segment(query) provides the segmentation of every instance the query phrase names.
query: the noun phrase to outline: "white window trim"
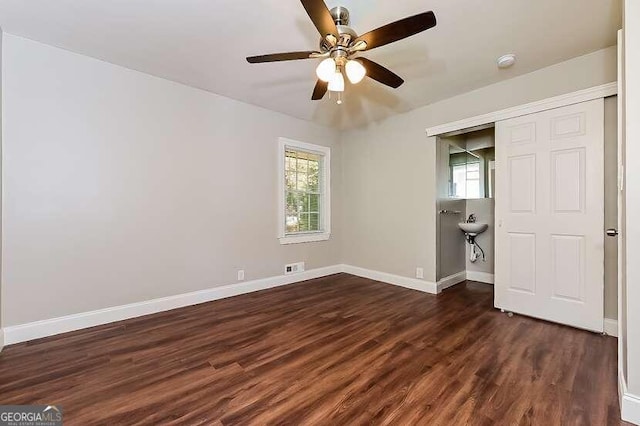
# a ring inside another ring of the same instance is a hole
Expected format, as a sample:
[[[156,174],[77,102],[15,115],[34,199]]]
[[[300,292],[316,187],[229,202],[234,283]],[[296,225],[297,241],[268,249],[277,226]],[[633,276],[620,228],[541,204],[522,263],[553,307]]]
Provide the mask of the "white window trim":
[[[329,240],[331,232],[331,207],[330,180],[331,174],[330,151],[329,147],[306,143],[285,138],[279,138],[278,149],[278,227],[278,237],[280,244],[291,244],[322,241]],[[322,213],[322,218],[323,230],[318,232],[313,232],[290,234],[286,235],[285,222],[285,211],[286,207],[285,192],[285,152],[287,147],[298,150],[319,154],[323,156],[323,178],[321,184],[321,189],[323,194]]]

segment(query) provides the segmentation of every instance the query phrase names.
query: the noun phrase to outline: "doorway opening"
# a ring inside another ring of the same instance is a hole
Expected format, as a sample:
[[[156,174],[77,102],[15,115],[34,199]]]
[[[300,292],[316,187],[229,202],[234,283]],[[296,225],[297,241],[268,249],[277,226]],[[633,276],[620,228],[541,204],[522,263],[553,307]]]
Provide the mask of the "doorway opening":
[[[494,240],[493,236],[495,224],[495,130],[492,124],[479,128],[467,129],[453,133],[440,135],[437,142],[437,179],[438,197],[436,205],[437,211],[437,278],[441,288],[445,288],[467,280],[493,284],[494,268]]]

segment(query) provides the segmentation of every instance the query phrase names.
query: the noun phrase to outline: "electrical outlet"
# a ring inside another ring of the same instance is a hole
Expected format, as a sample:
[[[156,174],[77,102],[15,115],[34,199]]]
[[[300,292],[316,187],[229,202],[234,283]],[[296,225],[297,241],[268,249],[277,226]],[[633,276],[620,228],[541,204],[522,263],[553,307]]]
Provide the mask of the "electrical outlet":
[[[423,279],[424,277],[424,272],[423,268],[419,267],[417,267],[416,270],[416,278]]]
[[[239,270],[237,273],[237,280],[239,281],[243,281],[245,278],[245,271],[243,270]]]
[[[305,266],[304,262],[297,262],[299,263],[294,263],[285,265],[285,275],[293,274],[302,272],[305,270]]]

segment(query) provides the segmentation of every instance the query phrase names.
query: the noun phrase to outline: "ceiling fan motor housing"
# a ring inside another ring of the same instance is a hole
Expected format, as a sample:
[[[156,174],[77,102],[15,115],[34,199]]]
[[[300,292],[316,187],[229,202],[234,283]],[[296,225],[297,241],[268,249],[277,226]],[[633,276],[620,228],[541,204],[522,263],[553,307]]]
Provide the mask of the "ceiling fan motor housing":
[[[331,15],[333,18],[336,25],[343,25],[348,26],[350,23],[350,16],[349,12],[347,8],[341,6],[337,6],[330,10]]]
[[[348,46],[351,41],[355,40],[358,36],[356,32],[349,26],[350,22],[350,15],[348,9],[342,6],[338,6],[331,9],[330,13],[336,25],[340,39],[337,43],[337,46]],[[324,38],[321,38],[320,43],[320,51],[325,52],[330,51],[334,48],[329,41]]]

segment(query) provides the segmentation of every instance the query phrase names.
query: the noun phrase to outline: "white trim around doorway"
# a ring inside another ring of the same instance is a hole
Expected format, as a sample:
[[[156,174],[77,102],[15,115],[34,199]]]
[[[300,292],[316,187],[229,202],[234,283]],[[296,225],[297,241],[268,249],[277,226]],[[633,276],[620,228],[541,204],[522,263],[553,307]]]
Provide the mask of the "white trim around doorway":
[[[616,95],[618,92],[617,82],[609,83],[533,102],[485,114],[435,126],[426,129],[427,136],[436,136],[457,131],[481,126],[508,119],[583,102],[595,99]]]

